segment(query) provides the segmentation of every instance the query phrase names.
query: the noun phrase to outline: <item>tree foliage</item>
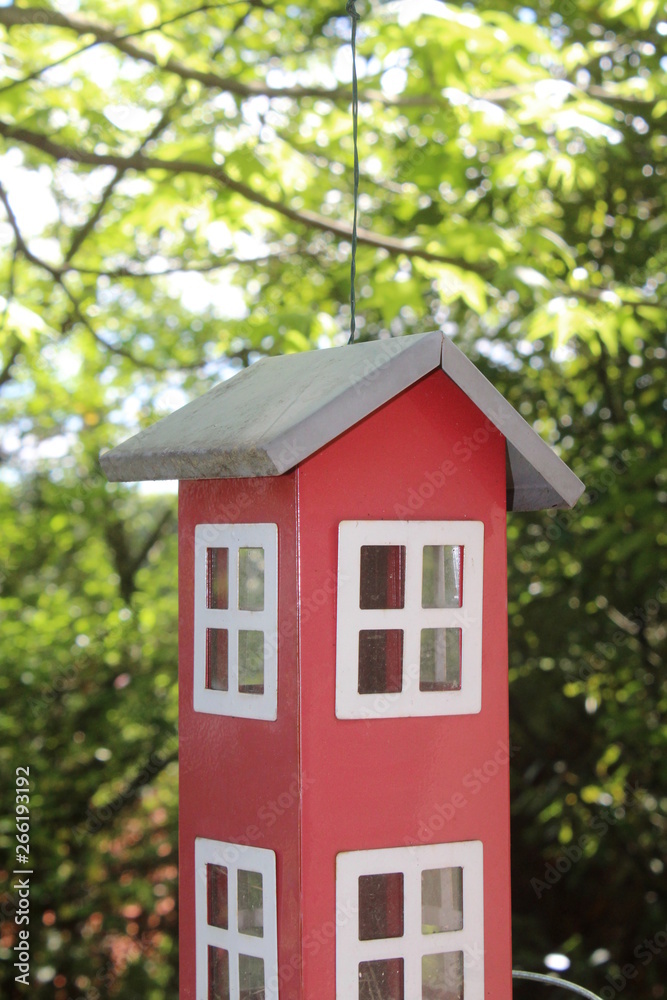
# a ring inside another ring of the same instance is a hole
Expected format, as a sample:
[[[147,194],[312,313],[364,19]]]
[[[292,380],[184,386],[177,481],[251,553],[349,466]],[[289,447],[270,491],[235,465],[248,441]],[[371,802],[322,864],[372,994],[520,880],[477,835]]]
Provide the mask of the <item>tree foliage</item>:
[[[0,196],[1,394],[6,429],[0,472],[2,541],[2,769],[11,788],[16,765],[31,764],[35,876],[31,933],[36,997],[138,997],[162,1000],[176,996],[176,706],[175,505],[172,497],[104,483],[97,454],[260,356],[345,343],[348,323],[352,182],[349,27],[343,4],[241,0],[190,6],[179,0],[140,3],[63,0],[0,6]],[[358,257],[358,324],[362,337],[403,336],[440,326],[452,335],[584,480],[588,490],[575,512],[512,516],[509,524],[514,856],[515,965],[542,971],[547,953],[565,953],[573,980],[614,997],[624,976],[637,1000],[664,997],[667,909],[663,893],[667,818],[662,614],[667,595],[665,548],[664,351],[666,256],[666,10],[659,0],[538,0],[466,4],[403,0],[359,5],[361,227]],[[9,960],[14,942],[11,893],[5,895],[0,956]],[[13,850],[13,813],[0,821],[2,845]],[[3,996],[22,995],[5,960]]]

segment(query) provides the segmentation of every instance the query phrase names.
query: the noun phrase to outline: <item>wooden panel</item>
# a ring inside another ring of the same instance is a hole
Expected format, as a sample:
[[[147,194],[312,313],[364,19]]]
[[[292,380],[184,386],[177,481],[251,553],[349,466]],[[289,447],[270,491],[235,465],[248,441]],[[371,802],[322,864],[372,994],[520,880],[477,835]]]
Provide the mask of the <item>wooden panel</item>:
[[[179,500],[179,553],[180,877],[180,1000],[195,1000],[195,917],[194,844],[196,836],[274,850],[277,863],[280,1000],[301,1000],[300,984],[298,835],[299,797],[297,658],[295,475],[271,479],[182,482]],[[197,523],[278,523],[278,721],[270,722],[201,713],[193,711],[193,584],[194,530]]]
[[[338,852],[478,840],[484,845],[485,996],[490,1000],[511,1000],[509,829],[509,765],[506,594],[505,440],[448,377],[437,370],[302,464],[298,473],[300,540],[300,597],[305,606],[319,596],[317,613],[302,617],[300,734],[303,773],[307,776],[302,805],[302,877],[304,944],[304,997],[331,1000],[335,997],[335,926],[357,918],[355,914],[336,913],[334,872]],[[344,720],[335,719],[336,600],[329,584],[336,577],[339,522],[358,519],[480,520],[484,523],[484,600],[482,710],[477,716]]]

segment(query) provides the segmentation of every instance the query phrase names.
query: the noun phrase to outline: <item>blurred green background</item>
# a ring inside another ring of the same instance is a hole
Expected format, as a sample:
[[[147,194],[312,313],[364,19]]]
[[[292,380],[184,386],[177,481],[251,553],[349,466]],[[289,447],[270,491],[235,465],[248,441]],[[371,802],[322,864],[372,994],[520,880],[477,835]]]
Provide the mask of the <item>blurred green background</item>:
[[[175,1000],[177,993],[176,501],[174,491],[108,485],[99,471],[98,454],[263,355],[322,348],[347,341],[352,187],[349,23],[342,3],[247,0],[204,4],[64,0],[0,5],[0,288],[2,443],[0,456],[2,820],[0,991],[7,998]],[[658,0],[572,0],[460,4],[426,0],[359,4],[361,222],[357,284],[360,337],[402,336],[442,326],[587,484],[576,510],[509,517],[510,682],[512,733],[514,967],[562,974],[610,999],[662,999],[667,981],[665,635],[665,286],[667,270],[667,10]],[[26,763],[31,768],[33,889],[30,931],[33,984],[28,992],[14,983],[14,772]],[[526,984],[516,986],[517,1000],[562,993]]]

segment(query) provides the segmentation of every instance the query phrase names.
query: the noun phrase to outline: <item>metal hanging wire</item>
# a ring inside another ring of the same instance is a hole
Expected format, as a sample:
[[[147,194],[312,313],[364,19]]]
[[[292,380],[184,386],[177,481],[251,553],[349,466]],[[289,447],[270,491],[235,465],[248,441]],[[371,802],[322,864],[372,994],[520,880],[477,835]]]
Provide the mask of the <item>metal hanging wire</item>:
[[[599,996],[585,988],[564,980],[540,973],[512,970],[512,977],[513,979],[530,981],[561,988],[589,1000],[602,1000]]]
[[[347,0],[346,10],[351,22],[352,86],[352,107],[354,163],[353,184],[353,218],[350,281],[350,336],[347,344],[351,344],[355,341],[356,323],[356,295],[355,288],[359,184],[358,127],[358,81],[356,63],[357,24],[360,19],[355,0]],[[599,996],[584,988],[565,980],[542,974],[512,970],[513,979],[530,981],[561,988],[590,1000],[602,1000]]]
[[[352,81],[352,109],[353,131],[354,164],[353,185],[353,218],[350,280],[351,284],[350,293],[350,335],[348,343],[352,344],[355,338],[356,324],[356,294],[355,289],[358,210],[359,180],[358,133],[358,84],[356,64],[356,46],[357,26],[360,16],[356,9],[355,0],[347,0],[346,11],[351,21]]]

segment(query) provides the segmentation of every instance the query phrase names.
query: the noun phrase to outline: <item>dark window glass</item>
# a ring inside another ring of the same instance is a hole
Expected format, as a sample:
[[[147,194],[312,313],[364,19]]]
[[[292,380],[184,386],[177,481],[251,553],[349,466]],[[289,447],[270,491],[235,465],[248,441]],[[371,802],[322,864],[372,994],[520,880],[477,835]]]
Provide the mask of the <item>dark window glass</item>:
[[[206,633],[206,687],[213,690],[228,691],[228,631],[224,629],[207,628]]]
[[[403,895],[403,873],[383,873],[363,876],[359,877],[359,940],[370,940],[401,937],[403,933],[404,906]]]
[[[361,549],[360,580],[360,609],[395,609],[404,607],[405,579],[405,546],[363,545]]]
[[[360,630],[359,641],[358,694],[383,693],[396,693],[402,690],[403,630]]]
[[[229,584],[229,550],[225,548],[208,548],[207,553],[207,607],[217,609],[228,609]]]
[[[228,929],[228,872],[226,867],[213,864],[207,864],[207,920],[210,925],[224,929]]]
[[[359,1000],[404,1000],[404,962],[402,958],[393,958],[380,960],[361,962],[359,966]]]
[[[208,1000],[230,1000],[229,969],[229,956],[227,951],[213,946],[208,946]]]

